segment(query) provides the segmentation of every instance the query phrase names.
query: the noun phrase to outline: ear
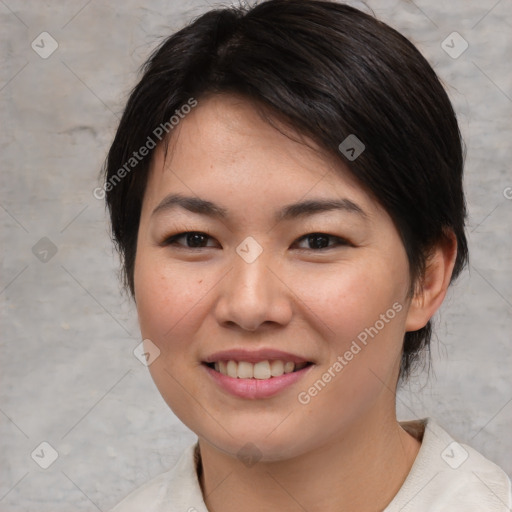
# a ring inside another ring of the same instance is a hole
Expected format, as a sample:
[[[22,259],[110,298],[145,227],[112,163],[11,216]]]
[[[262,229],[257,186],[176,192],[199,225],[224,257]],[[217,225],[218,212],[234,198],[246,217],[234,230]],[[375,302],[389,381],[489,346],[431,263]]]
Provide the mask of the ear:
[[[451,278],[457,254],[457,243],[456,238],[453,232],[449,231],[433,249],[427,261],[424,276],[418,284],[409,308],[406,321],[406,332],[415,331],[420,329],[425,326],[441,305],[445,297]]]

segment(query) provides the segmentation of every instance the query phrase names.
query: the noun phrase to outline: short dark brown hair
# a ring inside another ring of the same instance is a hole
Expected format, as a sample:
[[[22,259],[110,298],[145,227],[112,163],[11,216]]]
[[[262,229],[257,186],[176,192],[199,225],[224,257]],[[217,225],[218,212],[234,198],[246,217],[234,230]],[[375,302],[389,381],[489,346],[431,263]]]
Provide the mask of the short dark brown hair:
[[[134,153],[145,144],[158,126],[163,126],[192,97],[198,100],[207,93],[237,93],[261,105],[277,119],[284,120],[294,131],[308,136],[329,154],[336,155],[365,189],[374,196],[392,218],[399,232],[407,254],[413,286],[421,281],[430,249],[450,232],[457,238],[457,254],[452,279],[460,273],[469,256],[464,229],[466,213],[463,185],[463,146],[455,114],[448,97],[433,69],[410,41],[389,26],[355,8],[335,2],[308,0],[268,0],[251,7],[232,7],[210,10],[165,40],[153,53],[143,67],[142,77],[132,92],[121,120],[104,168],[106,199],[110,215],[113,239],[120,254],[125,285],[134,295],[134,269],[139,222],[152,151],[131,170],[125,166]],[[421,330],[405,333],[400,376],[407,377],[420,353],[429,348],[433,328],[430,321]],[[340,143],[353,133],[366,148],[355,160],[347,159],[339,150]],[[124,165],[123,179],[114,180]]]

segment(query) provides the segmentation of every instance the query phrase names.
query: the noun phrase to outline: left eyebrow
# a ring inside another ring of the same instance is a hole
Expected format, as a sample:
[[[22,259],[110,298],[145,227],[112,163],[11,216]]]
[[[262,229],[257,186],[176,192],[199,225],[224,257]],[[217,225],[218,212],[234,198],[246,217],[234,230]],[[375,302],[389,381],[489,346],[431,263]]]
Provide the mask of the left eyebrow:
[[[288,205],[281,209],[276,216],[276,221],[288,220],[291,219],[311,215],[328,211],[336,210],[356,214],[366,219],[367,215],[363,209],[356,203],[346,198],[337,200],[327,199],[319,199],[304,201]]]
[[[356,203],[346,198],[337,200],[331,199],[317,199],[304,201],[290,204],[285,206],[275,214],[275,221],[289,220],[324,212],[336,210],[350,213],[358,215],[363,218],[367,218],[365,211]],[[177,206],[194,213],[221,219],[226,219],[228,216],[228,211],[224,208],[210,201],[202,199],[198,197],[186,196],[179,194],[172,194],[165,197],[152,212],[152,216],[158,213],[175,209]]]

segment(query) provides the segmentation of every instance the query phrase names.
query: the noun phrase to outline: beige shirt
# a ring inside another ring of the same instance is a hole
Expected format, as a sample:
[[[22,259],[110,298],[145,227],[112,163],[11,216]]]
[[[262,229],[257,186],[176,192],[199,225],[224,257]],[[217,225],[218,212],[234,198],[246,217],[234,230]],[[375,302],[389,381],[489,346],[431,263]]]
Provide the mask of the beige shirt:
[[[383,512],[510,512],[512,506],[511,483],[504,471],[467,445],[457,443],[451,436],[431,419],[400,423],[403,428],[422,441],[420,449],[411,470],[399,491]],[[115,507],[111,512],[209,512],[204,502],[197,474],[199,455],[197,443],[188,447],[179,459],[175,467],[151,480],[133,492]]]

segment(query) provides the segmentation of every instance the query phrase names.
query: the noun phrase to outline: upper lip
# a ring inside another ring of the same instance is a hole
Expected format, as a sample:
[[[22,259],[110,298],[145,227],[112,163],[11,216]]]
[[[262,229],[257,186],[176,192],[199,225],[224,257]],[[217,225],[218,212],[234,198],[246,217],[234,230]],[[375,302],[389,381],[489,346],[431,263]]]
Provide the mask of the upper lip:
[[[226,361],[233,360],[238,362],[242,361],[251,363],[255,363],[266,360],[280,360],[286,362],[302,363],[303,362],[311,362],[310,360],[294,354],[271,348],[262,348],[257,350],[235,349],[220,351],[212,354],[205,358],[203,362],[208,363],[212,363],[220,361]]]

